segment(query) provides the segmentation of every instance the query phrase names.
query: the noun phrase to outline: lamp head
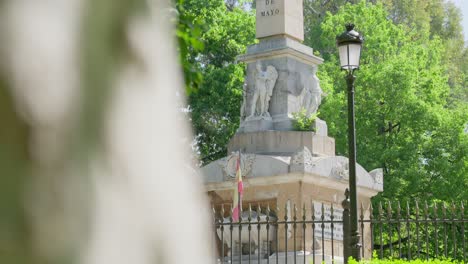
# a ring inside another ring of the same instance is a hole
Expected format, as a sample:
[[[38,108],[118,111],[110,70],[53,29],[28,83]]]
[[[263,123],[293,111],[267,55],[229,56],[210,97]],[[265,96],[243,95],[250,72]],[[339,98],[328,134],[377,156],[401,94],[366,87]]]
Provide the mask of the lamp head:
[[[336,41],[339,51],[341,69],[345,70],[352,71],[359,68],[360,57],[363,41],[363,37],[361,34],[354,30],[354,24],[349,23],[345,25],[346,31],[336,37]]]

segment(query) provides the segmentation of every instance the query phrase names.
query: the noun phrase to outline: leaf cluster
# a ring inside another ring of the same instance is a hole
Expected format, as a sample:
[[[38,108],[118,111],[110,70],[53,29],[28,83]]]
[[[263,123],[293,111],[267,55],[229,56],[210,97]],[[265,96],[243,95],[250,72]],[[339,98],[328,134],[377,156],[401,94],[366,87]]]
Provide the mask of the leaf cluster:
[[[315,128],[313,127],[314,121],[317,119],[319,112],[308,115],[306,109],[302,108],[299,112],[293,113],[293,126],[294,130],[299,131],[315,131]]]

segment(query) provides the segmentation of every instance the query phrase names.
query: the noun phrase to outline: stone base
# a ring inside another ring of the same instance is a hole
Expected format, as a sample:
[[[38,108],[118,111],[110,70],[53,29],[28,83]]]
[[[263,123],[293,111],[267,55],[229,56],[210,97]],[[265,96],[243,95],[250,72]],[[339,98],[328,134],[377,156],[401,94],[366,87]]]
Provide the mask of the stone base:
[[[242,123],[238,130],[238,132],[251,132],[261,130],[273,130],[273,122],[271,118],[259,118],[257,119],[247,120],[243,122]]]
[[[292,131],[293,129],[293,124],[294,120],[286,115],[284,116],[275,116],[273,119],[274,125],[274,129],[280,131]]]
[[[259,132],[239,133],[235,134],[228,144],[228,153],[241,149],[243,153],[265,154],[286,155],[290,155],[296,152],[303,147],[307,147],[311,152],[313,156],[335,156],[335,142],[333,138],[326,136],[320,135],[314,132],[306,131],[257,131]]]

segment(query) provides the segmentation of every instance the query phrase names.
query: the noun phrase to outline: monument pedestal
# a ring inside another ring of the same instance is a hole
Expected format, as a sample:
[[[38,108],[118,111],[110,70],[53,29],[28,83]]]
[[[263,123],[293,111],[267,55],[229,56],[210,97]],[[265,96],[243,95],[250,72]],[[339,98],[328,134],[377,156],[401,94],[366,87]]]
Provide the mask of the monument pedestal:
[[[340,156],[335,156],[330,151],[334,146],[334,141],[330,138],[316,135],[312,132],[282,131],[264,131],[262,132],[236,134],[228,146],[232,150],[238,147],[242,147],[241,168],[244,186],[243,201],[243,211],[248,210],[250,204],[255,208],[260,206],[263,213],[268,206],[278,220],[284,220],[286,216],[290,221],[296,216],[298,220],[302,219],[304,205],[306,210],[306,219],[311,220],[313,203],[315,217],[320,217],[322,202],[326,211],[331,209],[332,203],[335,210],[335,220],[339,221],[342,213],[341,203],[344,199],[344,191],[348,186],[348,159]],[[228,213],[232,203],[232,194],[235,184],[236,162],[238,158],[238,153],[234,153],[226,157],[211,163],[202,169],[205,176],[205,185],[213,205],[218,209],[223,205]],[[363,208],[368,208],[370,204],[370,199],[383,189],[383,180],[380,173],[369,173],[359,165],[357,166],[358,203],[362,204]],[[281,252],[294,250],[292,236],[293,228],[289,226],[287,233],[281,224],[278,228],[278,250]],[[306,229],[305,242],[307,247],[303,248],[304,240],[301,228],[297,229],[295,250],[312,251],[312,232],[310,227]],[[342,229],[338,227],[335,231],[333,250],[336,256],[342,256]],[[325,237],[325,255],[331,255],[331,237]],[[364,234],[366,250],[370,252],[370,233]],[[309,148],[315,149],[318,155],[313,155]],[[314,144],[314,137],[320,144]],[[289,241],[286,249],[285,245],[285,240]],[[316,233],[317,240],[321,235]],[[322,146],[328,144],[328,148]]]
[[[344,192],[348,185],[348,158],[335,155],[335,139],[328,137],[326,121],[317,118],[313,127],[315,131],[293,131],[293,114],[305,111],[307,117],[318,112],[323,92],[320,87],[316,72],[323,60],[313,54],[313,49],[300,43],[303,39],[303,29],[302,0],[257,0],[257,36],[259,43],[248,47],[247,54],[238,57],[238,61],[246,62],[247,72],[240,117],[240,127],[229,143],[227,156],[211,163],[202,168],[206,189],[213,205],[219,213],[222,205],[225,209],[223,217],[228,216],[233,204],[233,189],[237,187],[236,171],[239,163],[243,181],[244,189],[242,198],[244,211],[248,210],[250,204],[259,211],[264,222],[267,213],[279,221],[289,220],[275,227],[278,232],[274,240],[270,234],[255,241],[258,247],[262,248],[262,243],[271,244],[274,254],[270,258],[278,257],[289,262],[298,257],[306,257],[308,261],[314,256],[306,253],[317,250],[317,245],[324,255],[315,260],[329,260],[332,254],[338,257],[343,256],[343,230],[337,223],[334,228],[324,223],[324,233],[313,233],[311,222],[304,235],[302,227],[297,227],[295,235],[292,220],[312,220],[312,217],[329,217],[333,207],[335,220],[339,221],[342,216],[341,202],[345,199]],[[366,209],[370,204],[370,199],[383,189],[382,170],[375,170],[369,173],[358,164],[356,168],[358,201]],[[236,240],[239,246],[250,242],[244,240],[244,215],[242,215],[242,230],[237,223],[229,226],[229,220],[225,219],[222,227],[229,228],[230,241],[218,233],[221,245],[235,246]],[[370,252],[370,228],[363,235],[366,254]],[[266,261],[271,252],[264,252],[259,254],[263,254],[261,262]],[[321,239],[323,243],[318,244],[313,241],[314,234],[317,239]],[[239,254],[239,250],[231,252]],[[255,228],[255,218],[252,222]]]

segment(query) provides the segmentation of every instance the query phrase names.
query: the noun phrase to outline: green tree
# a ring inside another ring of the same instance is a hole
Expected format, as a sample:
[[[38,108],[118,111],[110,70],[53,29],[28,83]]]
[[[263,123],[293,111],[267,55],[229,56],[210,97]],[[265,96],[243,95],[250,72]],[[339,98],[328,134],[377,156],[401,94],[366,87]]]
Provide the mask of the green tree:
[[[384,167],[385,189],[382,198],[414,197],[449,200],[457,198],[468,199],[466,190],[468,162],[467,155],[468,148],[467,135],[462,131],[468,120],[466,104],[460,104],[455,107],[449,108],[450,87],[447,66],[444,62],[445,47],[439,38],[414,32],[404,25],[398,25],[387,19],[388,15],[382,4],[376,5],[363,1],[355,5],[348,4],[334,15],[328,13],[321,26],[324,49],[332,51],[335,45],[334,37],[344,29],[335,26],[344,24],[348,21],[354,21],[366,38],[361,60],[362,64],[357,80],[356,109],[358,161],[368,170],[378,167]],[[336,47],[319,71],[324,91],[328,94],[321,108],[321,116],[328,122],[331,134],[336,140],[338,154],[347,155],[346,133],[347,129],[346,119],[345,84],[342,76],[337,69]]]
[[[203,81],[199,82],[197,89],[193,89],[189,97],[189,108],[196,137],[196,146],[203,164],[225,156],[227,143],[238,127],[240,115],[239,111],[242,95],[245,72],[245,64],[236,64],[236,56],[245,53],[247,46],[255,42],[255,23],[253,11],[244,7],[249,1],[241,1],[226,3],[222,0],[186,0],[180,3],[178,8],[181,17],[189,17],[193,21],[198,21],[197,25],[204,30],[197,32],[196,39],[203,43],[204,49],[187,48],[188,52],[184,63],[188,64],[190,69],[194,69],[203,77]],[[182,21],[178,23],[195,24],[187,21]]]
[[[362,60],[362,71],[358,73],[356,103],[358,142],[358,160],[368,171],[381,166],[385,172],[385,191],[379,198],[415,197],[448,200],[458,198],[467,200],[468,194],[462,187],[467,185],[467,135],[462,131],[468,121],[467,92],[468,61],[461,31],[459,10],[449,2],[442,0],[414,0],[403,3],[395,0],[351,1],[342,0],[318,1],[305,0],[304,4],[305,26],[305,43],[315,49],[325,60],[318,73],[324,90],[327,95],[320,109],[322,118],[328,122],[330,134],[335,137],[337,154],[347,156],[345,85],[342,74],[338,71],[335,36],[344,29],[338,26],[352,20],[366,37]],[[245,52],[245,46],[254,43],[254,18],[252,9],[246,8],[238,1],[206,0],[184,0],[185,11],[204,28],[197,38],[204,43],[204,50],[190,50],[190,63],[204,77],[197,90],[190,95],[189,104],[196,135],[197,146],[204,164],[226,155],[225,146],[239,125],[239,114],[245,70],[244,65],[235,63],[235,57]]]

